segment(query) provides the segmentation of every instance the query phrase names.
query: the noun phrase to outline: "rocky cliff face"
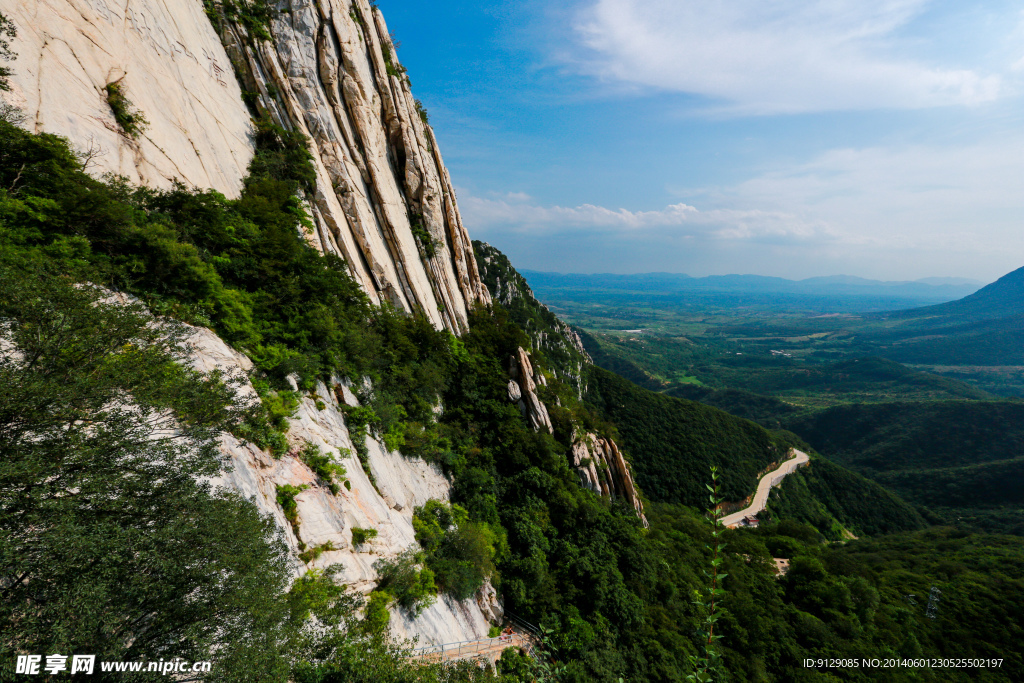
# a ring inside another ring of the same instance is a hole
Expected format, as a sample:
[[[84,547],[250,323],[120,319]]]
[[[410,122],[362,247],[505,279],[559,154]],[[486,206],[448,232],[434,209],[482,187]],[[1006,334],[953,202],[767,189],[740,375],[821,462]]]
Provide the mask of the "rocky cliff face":
[[[257,112],[308,137],[318,177],[309,207],[315,226],[309,240],[318,250],[339,254],[374,302],[388,301],[405,310],[421,309],[436,325],[458,333],[466,328],[467,307],[490,300],[488,290],[481,284],[471,246],[439,148],[423,112],[414,99],[381,14],[365,0],[293,0],[276,2],[280,12],[270,25],[271,40],[258,40],[223,16],[218,3],[195,0],[0,0],[0,10],[18,26],[11,102],[25,111],[31,129],[64,135],[81,149],[92,149],[92,169],[124,175],[133,182],[164,188],[176,181],[237,196],[254,149],[252,115]],[[149,123],[133,138],[119,128],[107,99],[107,84],[116,83]]]
[[[254,115],[307,136],[317,175],[307,206],[315,228],[307,238],[316,249],[341,256],[371,299],[407,310],[421,309],[437,327],[459,333],[467,328],[467,309],[477,302],[489,302],[436,140],[409,88],[380,11],[364,0],[288,0],[269,27],[270,40],[259,40],[226,18],[215,1],[183,0],[0,0],[0,10],[19,30],[12,46],[17,53],[8,101],[26,113],[26,128],[63,135],[88,155],[90,172],[120,174],[133,183],[165,188],[176,182],[237,197],[254,152]],[[375,560],[394,557],[415,543],[412,510],[432,498],[448,500],[449,483],[435,467],[390,451],[375,438],[365,438],[373,483],[358,462],[340,404],[357,405],[351,390],[322,384],[298,406],[287,436],[293,452],[279,458],[225,434],[220,448],[232,466],[219,482],[240,492],[277,521],[291,550],[295,572],[341,564],[341,581],[366,593],[376,584]],[[473,599],[457,603],[442,596],[416,620],[396,609],[391,620],[394,634],[434,644],[482,638],[502,612],[493,589],[487,586]],[[194,363],[199,368],[246,374],[253,364],[209,331],[196,327]],[[297,455],[305,444],[314,444],[345,466],[350,486],[334,495]],[[118,125],[108,98],[108,84],[116,84],[148,122],[137,135],[129,135]],[[289,523],[277,501],[277,486],[305,487],[296,496],[297,524]],[[378,536],[357,547],[352,545],[352,528],[376,529]],[[321,555],[305,563],[301,551],[320,547]]]
[[[282,11],[272,24],[273,42],[250,41],[236,24],[220,22],[223,41],[255,106],[285,127],[298,130],[309,136],[318,176],[311,211],[317,228],[310,240],[319,250],[339,254],[373,298],[409,310],[419,307],[437,324],[457,333],[467,328],[466,311],[475,302],[489,302],[489,294],[480,282],[468,234],[462,224],[451,182],[423,109],[414,99],[380,10],[363,0],[294,0],[276,3]]]
[[[377,578],[374,561],[394,557],[411,546],[418,547],[412,522],[414,508],[432,498],[448,501],[450,484],[435,466],[388,450],[377,438],[365,437],[372,482],[354,453],[355,447],[340,407],[359,405],[353,393],[339,382],[333,389],[320,382],[314,392],[303,397],[287,431],[291,452],[279,458],[225,433],[221,438],[221,452],[231,467],[217,482],[240,492],[276,521],[291,552],[291,563],[297,576],[309,569],[340,565],[339,581],[366,594],[374,588]],[[424,646],[486,637],[492,620],[500,620],[502,610],[494,590],[488,584],[475,598],[459,602],[442,595],[415,620],[396,607],[392,614],[392,631],[397,637],[412,638],[418,636]],[[194,367],[206,372],[218,369],[230,376],[246,375],[252,363],[207,329],[195,328],[191,340]],[[297,455],[306,444],[315,445],[344,467],[349,484],[334,494]],[[298,523],[292,524],[277,503],[277,487],[285,485],[303,489],[295,495]],[[377,536],[357,546],[352,542],[352,528],[377,530]],[[307,562],[300,558],[302,551],[323,548],[321,555]],[[251,396],[255,393],[250,383],[244,382],[240,393]]]
[[[588,432],[578,436],[572,448],[573,464],[584,487],[604,497],[625,500],[631,504],[645,527],[649,526],[643,510],[629,464],[625,459],[614,440],[603,438],[596,434]]]
[[[7,100],[24,110],[30,130],[60,134],[80,149],[94,150],[90,170],[97,174],[108,172],[126,176],[131,182],[166,188],[176,179],[190,186],[215,189],[229,196],[237,196],[253,153],[252,124],[229,59],[199,0],[0,0],[0,11],[15,23],[18,34],[11,44],[17,56]],[[123,134],[112,114],[105,87],[117,82],[150,123],[136,139]]]

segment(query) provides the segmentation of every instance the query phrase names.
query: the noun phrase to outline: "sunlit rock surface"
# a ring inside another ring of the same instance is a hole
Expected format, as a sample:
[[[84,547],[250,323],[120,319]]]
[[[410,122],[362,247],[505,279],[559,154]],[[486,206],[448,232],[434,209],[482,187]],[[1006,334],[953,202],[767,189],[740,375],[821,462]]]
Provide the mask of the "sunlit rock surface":
[[[18,57],[8,65],[14,70],[6,100],[24,110],[29,130],[65,135],[78,149],[93,151],[89,170],[97,175],[110,172],[125,176],[132,182],[167,189],[175,178],[190,186],[215,189],[229,196],[237,196],[253,151],[250,115],[241,99],[241,91],[226,53],[199,0],[0,0],[0,11],[15,23],[18,34],[11,44]],[[108,105],[105,86],[117,81],[127,96],[150,122],[135,140],[121,132]]]
[[[434,465],[387,450],[377,439],[367,438],[370,468],[376,482],[376,489],[364,472],[353,447],[338,400],[339,393],[348,405],[359,404],[347,386],[335,391],[319,383],[315,395],[304,396],[289,429],[288,438],[293,447],[289,454],[277,458],[251,444],[244,444],[229,434],[221,435],[221,451],[232,467],[216,483],[232,488],[253,501],[261,511],[274,518],[291,552],[292,567],[297,576],[306,570],[337,564],[343,568],[338,580],[366,594],[376,585],[375,560],[394,557],[416,543],[412,522],[414,508],[433,498],[448,501],[450,484]],[[490,620],[501,614],[493,589],[487,586],[474,598],[459,602],[441,596],[415,620],[395,607],[392,612],[392,633],[403,638],[419,637],[422,644],[438,644],[486,637]],[[193,367],[205,371],[217,369],[238,378],[252,366],[248,358],[232,350],[210,330],[196,327],[191,338]],[[337,496],[296,456],[305,442],[315,444],[345,467],[351,488],[341,487]],[[297,535],[276,502],[277,485],[308,486],[296,496],[299,523]],[[299,558],[300,542],[311,548],[329,543],[334,547],[306,565]],[[356,548],[352,545],[352,527],[378,530],[378,535]],[[247,380],[239,391],[243,396],[255,394]]]

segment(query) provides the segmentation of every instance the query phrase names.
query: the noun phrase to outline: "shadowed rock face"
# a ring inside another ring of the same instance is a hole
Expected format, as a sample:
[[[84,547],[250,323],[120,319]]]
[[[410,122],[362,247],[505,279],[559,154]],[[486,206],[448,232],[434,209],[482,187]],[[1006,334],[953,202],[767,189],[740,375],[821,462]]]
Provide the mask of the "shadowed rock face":
[[[515,355],[511,357],[509,364],[511,379],[509,383],[509,398],[516,402],[532,428],[539,431],[543,430],[553,434],[553,427],[546,406],[538,397],[536,391],[536,381],[546,382],[542,375],[536,375],[526,351],[521,346]]]
[[[602,438],[593,433],[585,433],[573,444],[572,451],[573,463],[584,487],[604,497],[625,500],[633,507],[645,528],[649,526],[643,511],[643,505],[638,495],[630,467],[614,440]]]
[[[467,308],[491,299],[480,279],[452,186],[431,130],[418,110],[381,14],[365,0],[295,0],[277,3],[285,10],[272,23],[273,42],[250,41],[238,28],[224,23],[219,37],[198,0],[37,0],[0,0],[0,10],[15,22],[18,32],[10,101],[26,110],[29,127],[66,136],[77,146],[97,151],[92,168],[99,173],[109,171],[153,187],[169,187],[174,180],[237,197],[253,151],[251,115],[241,94],[281,126],[308,135],[318,178],[309,208],[315,228],[307,238],[318,250],[339,254],[374,302],[389,301],[404,311],[419,308],[438,326],[456,333],[466,330]],[[115,81],[150,124],[135,139],[120,132],[106,98],[106,85]]]

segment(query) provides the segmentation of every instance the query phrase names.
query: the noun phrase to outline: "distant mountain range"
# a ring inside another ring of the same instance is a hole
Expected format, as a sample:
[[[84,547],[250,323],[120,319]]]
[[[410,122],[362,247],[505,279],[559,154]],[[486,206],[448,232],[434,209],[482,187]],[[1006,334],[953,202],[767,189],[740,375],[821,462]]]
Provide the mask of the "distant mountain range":
[[[532,288],[539,291],[599,290],[654,293],[709,292],[763,294],[783,293],[817,297],[882,297],[929,303],[945,302],[963,298],[977,291],[984,283],[962,278],[927,278],[915,281],[880,281],[845,275],[816,277],[800,280],[754,275],[721,275],[701,277],[670,273],[616,274],[568,274],[523,270],[522,274],[526,277]]]

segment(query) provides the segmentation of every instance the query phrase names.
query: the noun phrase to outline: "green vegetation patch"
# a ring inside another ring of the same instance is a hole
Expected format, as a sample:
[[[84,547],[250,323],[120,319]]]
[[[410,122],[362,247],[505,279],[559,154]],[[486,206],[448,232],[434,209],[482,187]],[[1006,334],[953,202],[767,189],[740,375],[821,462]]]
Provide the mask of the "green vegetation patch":
[[[457,504],[450,506],[432,498],[423,506],[415,508],[413,522],[417,540],[424,550],[426,565],[433,571],[438,588],[458,600],[467,599],[476,593],[487,579],[495,575],[495,558],[508,548],[503,535],[496,533],[487,523],[470,521],[468,511]]]
[[[307,442],[299,452],[298,456],[321,480],[327,484],[333,495],[337,495],[340,490],[339,482],[344,483],[348,481],[345,477],[346,471],[344,466],[334,461],[329,453],[322,453],[319,446]]]
[[[365,528],[353,527],[351,531],[352,537],[352,542],[353,546],[360,546],[370,539],[375,538],[378,534],[378,530],[370,528],[370,529]]]
[[[300,522],[298,516],[297,504],[295,497],[303,491],[309,488],[308,485],[295,486],[287,484],[278,484],[276,487],[276,502],[281,508],[286,518],[290,524],[300,544],[300,550],[305,549],[305,545],[299,536]]]
[[[119,127],[128,137],[137,138],[142,134],[149,123],[142,112],[138,110],[127,97],[120,80],[106,84],[105,89],[107,102]]]
[[[419,553],[413,550],[408,550],[393,559],[380,559],[373,564],[378,576],[376,591],[390,595],[392,600],[413,616],[417,616],[434,602],[437,590],[434,580],[434,574],[429,568],[422,566],[422,561]]]
[[[203,0],[205,10],[213,25],[219,29],[225,21],[244,27],[249,40],[256,40],[267,41],[272,40],[271,29],[272,21],[279,12],[270,0]]]

